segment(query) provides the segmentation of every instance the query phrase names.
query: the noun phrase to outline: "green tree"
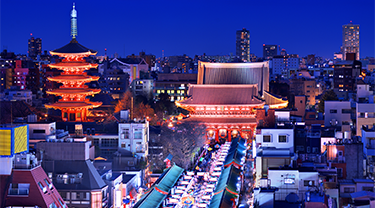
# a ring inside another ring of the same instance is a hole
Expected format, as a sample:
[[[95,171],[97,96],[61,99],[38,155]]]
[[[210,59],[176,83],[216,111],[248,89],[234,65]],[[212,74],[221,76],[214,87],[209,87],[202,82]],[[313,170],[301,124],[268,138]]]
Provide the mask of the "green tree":
[[[337,101],[338,99],[337,95],[336,94],[333,90],[328,90],[330,91],[325,92],[321,99],[320,100],[319,104],[318,105],[319,112],[325,113],[324,112],[324,105],[325,101]]]

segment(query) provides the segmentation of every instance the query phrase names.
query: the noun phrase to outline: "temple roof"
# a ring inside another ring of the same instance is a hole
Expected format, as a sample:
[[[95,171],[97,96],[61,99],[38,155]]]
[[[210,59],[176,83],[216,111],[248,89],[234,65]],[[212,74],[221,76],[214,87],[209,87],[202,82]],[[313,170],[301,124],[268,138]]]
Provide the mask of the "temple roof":
[[[54,68],[64,68],[68,67],[75,68],[95,68],[99,65],[97,64],[90,63],[84,62],[58,62],[60,63],[50,64],[49,63],[49,67]]]
[[[81,88],[60,88],[51,91],[47,91],[48,94],[95,94],[100,92],[102,90],[98,89],[94,89],[86,88],[87,89]]]
[[[96,76],[78,75],[58,75],[60,76],[50,77],[46,78],[51,81],[63,82],[64,81],[77,81],[88,82],[95,81],[99,79],[100,78]]]
[[[222,85],[216,84],[210,85],[206,84],[204,85],[189,85],[189,90],[188,94],[189,98],[185,100],[178,102],[182,105],[188,105],[192,106],[201,105],[261,105],[265,103],[256,97],[258,94],[258,88],[257,84],[247,85],[242,84],[240,85]]]
[[[242,117],[204,117],[192,116],[188,118],[181,120],[184,122],[195,122],[199,123],[216,124],[218,125],[223,124],[232,125],[239,124],[243,124],[241,125],[247,124],[251,125],[252,124],[256,124],[256,118]]]
[[[45,107],[48,108],[52,108],[56,109],[65,108],[93,108],[98,107],[103,103],[97,102],[58,102],[51,104],[47,105],[46,103]]]
[[[57,53],[84,53],[88,52],[96,54],[97,52],[97,51],[89,49],[78,43],[79,42],[75,39],[72,39],[68,44],[60,48],[56,49],[50,52]]]

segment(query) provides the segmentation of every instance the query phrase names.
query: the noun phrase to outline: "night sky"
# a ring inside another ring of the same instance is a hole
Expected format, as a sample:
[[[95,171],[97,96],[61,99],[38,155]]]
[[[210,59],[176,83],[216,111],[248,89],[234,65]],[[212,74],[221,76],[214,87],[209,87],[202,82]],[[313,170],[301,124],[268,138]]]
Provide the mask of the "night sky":
[[[362,58],[369,56],[374,57],[374,18],[374,0],[321,0],[307,1],[303,0],[269,1],[251,0],[245,1],[219,1],[193,0],[187,1],[173,0],[169,1],[117,0],[98,1],[94,0],[75,0],[78,17],[78,41],[85,46],[98,51],[98,55],[103,55],[105,47],[110,56],[116,52],[121,56],[138,53],[144,51],[160,57],[163,49],[166,56],[187,54],[192,57],[196,54],[221,55],[235,54],[235,31],[246,27],[250,32],[250,51],[258,56],[262,56],[262,44],[278,44],[290,54],[298,54],[302,56],[313,54],[327,58],[332,58],[334,52],[339,52],[342,41],[342,25],[351,21],[355,24],[360,24],[360,54]],[[27,53],[27,42],[31,33],[36,37],[42,38],[42,50],[53,50],[63,46],[71,40],[70,31],[70,13],[73,1],[41,0],[1,0],[1,50],[5,49],[18,53]]]

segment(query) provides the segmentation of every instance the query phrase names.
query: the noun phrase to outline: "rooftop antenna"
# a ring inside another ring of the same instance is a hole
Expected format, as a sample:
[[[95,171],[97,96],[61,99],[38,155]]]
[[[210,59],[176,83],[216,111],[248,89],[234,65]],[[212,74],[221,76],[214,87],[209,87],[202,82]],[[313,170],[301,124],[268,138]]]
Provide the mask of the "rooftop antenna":
[[[77,11],[75,9],[75,3],[73,3],[73,8],[71,12],[71,36],[74,38],[72,39],[76,39],[77,33]]]

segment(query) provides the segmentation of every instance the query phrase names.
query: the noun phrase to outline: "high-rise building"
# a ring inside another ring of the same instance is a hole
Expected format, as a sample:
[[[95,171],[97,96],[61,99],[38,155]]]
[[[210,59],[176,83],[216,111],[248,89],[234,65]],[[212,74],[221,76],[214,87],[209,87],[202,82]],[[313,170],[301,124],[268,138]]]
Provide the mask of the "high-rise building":
[[[275,45],[267,45],[263,44],[263,59],[272,59],[272,57],[278,55],[280,48],[279,46]]]
[[[245,62],[250,62],[250,35],[249,31],[244,28],[242,30],[238,30],[236,33],[236,56]]]
[[[351,92],[355,91],[356,87],[356,78],[360,75],[360,71],[362,67],[362,63],[359,61],[341,61],[343,62],[339,62],[334,65],[334,89],[338,90],[339,92],[342,91],[351,91]]]
[[[36,55],[41,55],[42,51],[42,40],[41,38],[37,38],[31,37],[28,41],[28,51],[29,57],[35,58],[36,57],[38,56]]]
[[[341,51],[345,61],[346,59],[346,53],[356,53],[356,60],[359,60],[359,25],[358,25],[350,23],[349,24],[343,25],[342,28],[342,46]]]

